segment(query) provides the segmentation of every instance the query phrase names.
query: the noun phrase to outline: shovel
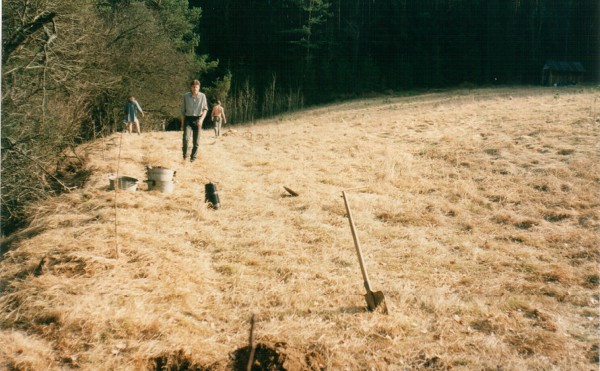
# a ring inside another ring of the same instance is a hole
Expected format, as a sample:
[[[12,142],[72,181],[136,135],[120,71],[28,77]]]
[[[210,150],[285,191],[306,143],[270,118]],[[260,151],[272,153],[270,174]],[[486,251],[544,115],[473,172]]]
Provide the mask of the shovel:
[[[346,209],[358,258],[364,282],[364,285],[367,291],[365,297],[369,311],[375,311],[379,307],[384,314],[388,314],[387,306],[386,306],[384,294],[380,291],[374,292],[372,291],[368,276],[363,259],[359,240],[357,235],[350,208],[345,191],[341,191],[343,196]]]

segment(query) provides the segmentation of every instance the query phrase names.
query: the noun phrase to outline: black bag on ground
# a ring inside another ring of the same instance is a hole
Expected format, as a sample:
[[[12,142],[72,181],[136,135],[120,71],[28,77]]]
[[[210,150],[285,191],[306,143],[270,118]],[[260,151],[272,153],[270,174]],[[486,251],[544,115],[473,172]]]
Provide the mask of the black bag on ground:
[[[210,207],[214,209],[218,209],[220,206],[220,202],[218,194],[216,185],[212,183],[209,183],[205,184],[205,203],[208,202]]]

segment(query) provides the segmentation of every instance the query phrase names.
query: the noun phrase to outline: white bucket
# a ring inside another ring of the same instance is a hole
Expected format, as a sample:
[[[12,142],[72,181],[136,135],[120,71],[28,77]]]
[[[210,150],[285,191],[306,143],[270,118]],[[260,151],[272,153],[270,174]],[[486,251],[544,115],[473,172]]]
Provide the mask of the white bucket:
[[[165,182],[168,181],[172,181],[174,176],[175,176],[176,170],[161,167],[157,167],[155,168],[149,168],[147,171],[148,180],[159,181]]]
[[[109,189],[114,191],[115,187],[119,189],[126,190],[136,191],[139,183],[139,180],[135,178],[124,176],[118,178],[114,177],[109,178]]]

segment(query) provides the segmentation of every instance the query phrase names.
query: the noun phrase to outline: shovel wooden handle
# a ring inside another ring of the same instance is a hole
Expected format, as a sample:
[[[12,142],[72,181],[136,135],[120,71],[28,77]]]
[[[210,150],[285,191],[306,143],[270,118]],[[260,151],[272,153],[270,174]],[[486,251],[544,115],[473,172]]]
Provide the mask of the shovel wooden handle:
[[[348,217],[353,238],[356,250],[358,257],[365,288],[370,293],[372,292],[367,272],[365,268],[365,264],[363,258],[359,240],[357,234],[349,204],[347,198],[345,191],[342,191],[342,196],[343,196],[346,209]]]

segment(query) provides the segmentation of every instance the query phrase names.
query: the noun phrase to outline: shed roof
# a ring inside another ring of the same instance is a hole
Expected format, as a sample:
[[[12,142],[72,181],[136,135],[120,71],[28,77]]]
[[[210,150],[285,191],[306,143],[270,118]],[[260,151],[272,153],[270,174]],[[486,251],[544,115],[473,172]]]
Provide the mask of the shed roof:
[[[558,72],[572,72],[585,73],[586,71],[582,64],[579,62],[557,61],[547,61],[542,69]]]

